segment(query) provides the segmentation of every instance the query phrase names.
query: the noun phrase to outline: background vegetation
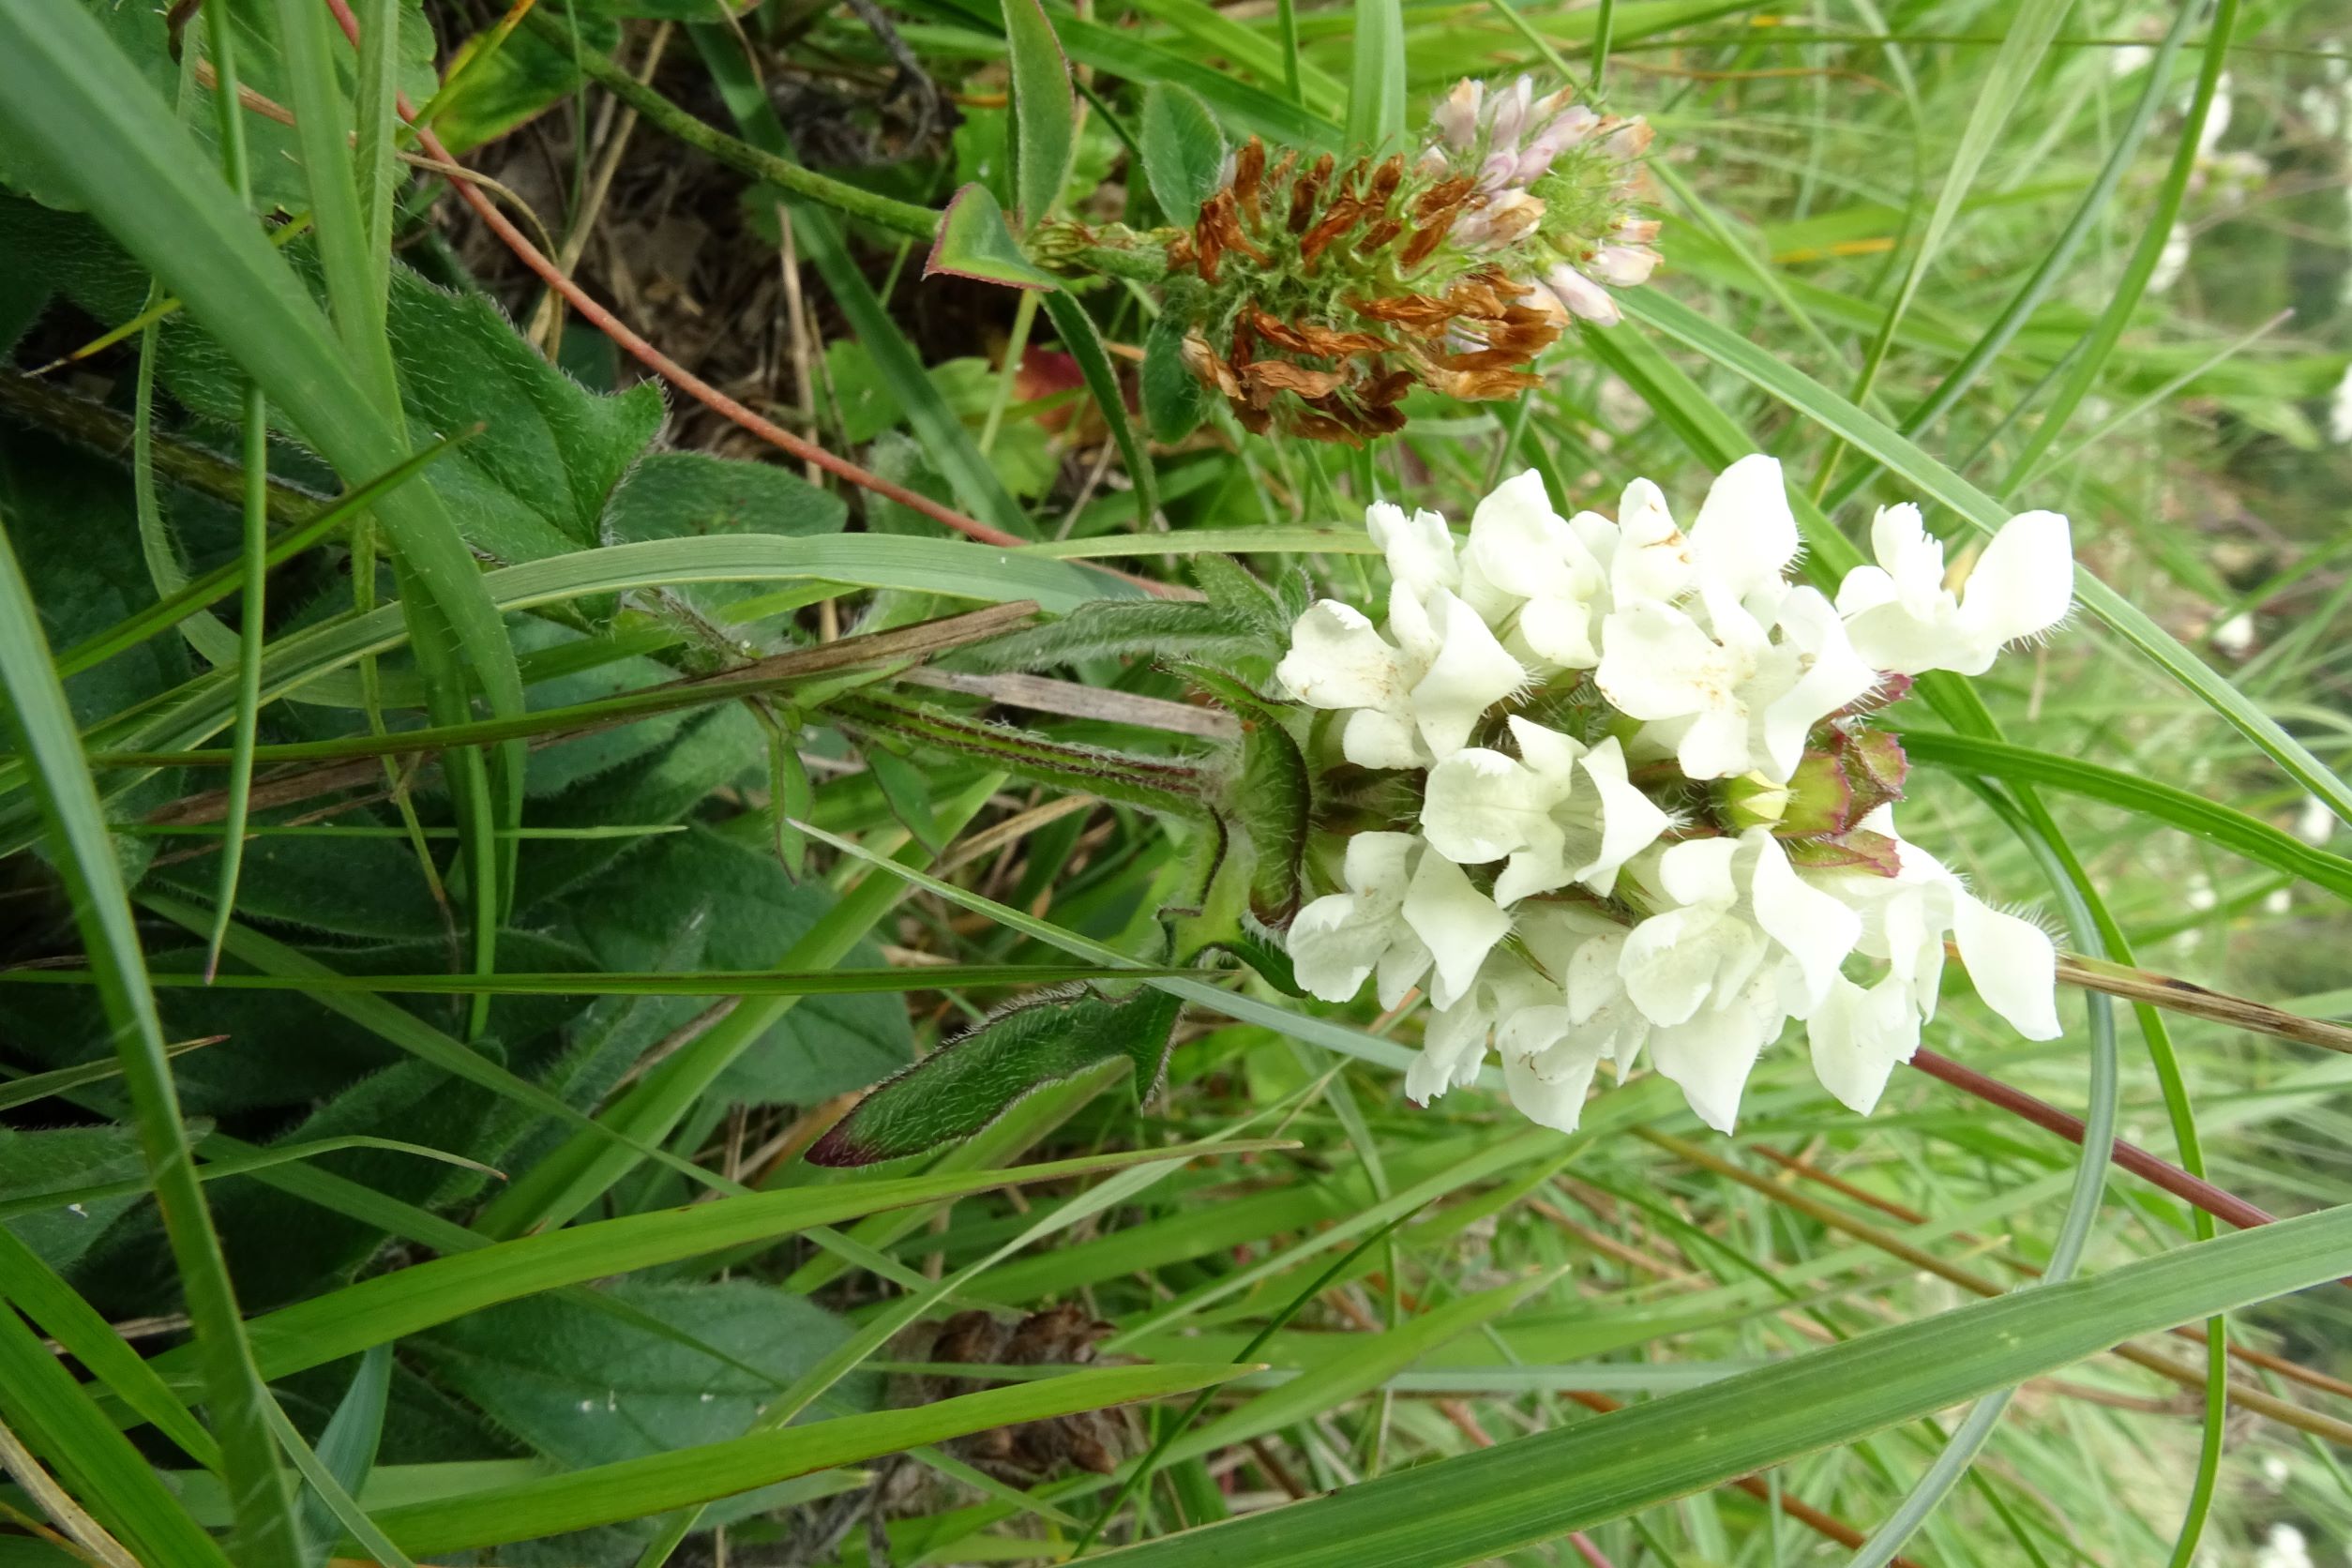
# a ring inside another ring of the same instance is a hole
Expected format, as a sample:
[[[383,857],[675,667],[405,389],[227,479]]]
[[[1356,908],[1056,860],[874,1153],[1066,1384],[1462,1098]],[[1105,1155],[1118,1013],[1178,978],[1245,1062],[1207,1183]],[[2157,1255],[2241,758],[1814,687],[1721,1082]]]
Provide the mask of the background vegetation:
[[[0,778],[0,1563],[630,1562],[1631,1563],[2333,1561],[2352,1544],[2349,1273],[2346,860],[2346,476],[2352,12],[2329,4],[1608,4],[918,0],[902,10],[711,0],[0,0],[0,652],[10,746]],[[1093,779],[905,726],[999,715],[1063,743],[1160,759],[1212,751],[1223,716],[1151,653],[1250,667],[1279,611],[1216,562],[1368,603],[1380,570],[1355,520],[1374,493],[1465,515],[1498,476],[1532,464],[1563,504],[1606,504],[1636,474],[1682,501],[1751,448],[1786,462],[1820,563],[1841,565],[1877,502],[1916,496],[1955,542],[2027,505],[2073,518],[2086,611],[2052,645],[1913,704],[1914,805],[1984,888],[2040,903],[2073,948],[2264,1001],[2315,1026],[2067,998],[2067,1037],[2028,1046],[1954,994],[1929,1043],[1966,1070],[1905,1073],[1867,1121],[1827,1100],[1793,1036],[1765,1057],[1735,1140],[1703,1132],[1654,1079],[1607,1088],[1573,1138],[1528,1126],[1485,1089],[1413,1108],[1398,1081],[1420,1019],[1295,1002],[1244,969],[1192,977],[1165,1091],[1140,1106],[1115,1050],[945,1152],[837,1173],[799,1159],[856,1093],[1009,999],[1150,962],[1203,825],[1155,812],[1145,765]],[[1457,75],[1560,74],[1652,124],[1666,268],[1515,402],[1410,401],[1408,430],[1364,451],[1244,434],[1228,419],[1151,445],[1130,416],[1154,292],[1077,265],[1036,294],[1040,237],[972,205],[926,277],[931,214],[973,184],[1003,212],[1150,225],[1220,140],[1340,148],[1413,123]],[[962,650],[1028,620],[1174,589],[1154,645],[1056,643],[1042,680]],[[2149,1151],[2132,1173],[2079,1170],[2073,1117]]]

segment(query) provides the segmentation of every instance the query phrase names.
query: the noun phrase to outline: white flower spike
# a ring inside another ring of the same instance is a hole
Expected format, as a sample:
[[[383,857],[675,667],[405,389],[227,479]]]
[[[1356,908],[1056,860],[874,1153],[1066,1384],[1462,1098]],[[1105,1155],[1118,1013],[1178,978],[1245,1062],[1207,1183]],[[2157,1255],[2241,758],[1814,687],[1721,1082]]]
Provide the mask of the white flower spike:
[[[1601,1063],[1626,1074],[1645,1053],[1710,1126],[1730,1131],[1752,1069],[1791,1019],[1804,1023],[1817,1077],[1837,1100],[1866,1115],[1936,1014],[1949,935],[1982,1000],[2027,1038],[2056,1037],[2056,947],[2033,923],[1992,908],[1893,825],[1907,768],[1898,741],[1857,713],[1902,695],[1902,677],[1937,668],[1979,673],[2007,643],[2043,633],[2065,615],[2073,579],[2064,518],[2027,512],[1998,532],[1958,593],[1945,587],[1943,554],[1910,507],[1888,508],[1874,526],[1875,564],[1850,572],[1835,601],[1788,580],[1802,544],[1777,462],[1756,455],[1721,475],[1685,534],[1654,484],[1630,483],[1615,521],[1588,511],[1562,520],[1530,471],[1483,500],[1461,544],[1437,514],[1376,505],[1367,522],[1393,578],[1386,627],[1333,600],[1301,616],[1277,678],[1304,704],[1345,714],[1337,748],[1349,764],[1406,774],[1404,781],[1335,792],[1332,810],[1351,825],[1338,888],[1301,909],[1286,933],[1299,982],[1316,996],[1341,1001],[1372,978],[1385,1008],[1425,983],[1431,1008],[1406,1091],[1421,1103],[1474,1081],[1492,1049],[1514,1106],[1539,1124],[1573,1130]],[[1546,135],[1583,131],[1512,89],[1499,102],[1468,96],[1441,115]]]

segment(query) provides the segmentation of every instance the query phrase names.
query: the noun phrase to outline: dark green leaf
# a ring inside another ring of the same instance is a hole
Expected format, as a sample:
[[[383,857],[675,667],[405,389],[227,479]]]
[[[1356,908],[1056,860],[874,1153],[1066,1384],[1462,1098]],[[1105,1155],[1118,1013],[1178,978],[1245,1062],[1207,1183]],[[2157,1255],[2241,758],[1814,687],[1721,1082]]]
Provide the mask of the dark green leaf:
[[[1003,0],[1003,9],[1011,58],[1015,124],[1015,185],[1018,216],[1025,229],[1033,229],[1048,216],[1060,198],[1077,145],[1076,98],[1068,62],[1039,0]]]
[[[1141,988],[1116,1001],[1090,988],[1075,996],[1043,996],[998,1014],[915,1065],[875,1088],[807,1153],[809,1162],[822,1166],[857,1166],[924,1152],[979,1132],[1025,1096],[1048,1084],[1067,1079],[1101,1062],[1123,1058],[1131,1062],[1138,1096],[1149,1096],[1160,1082],[1181,1002],[1155,989]]]
[[[357,1495],[374,1465],[387,1408],[392,1358],[388,1346],[376,1346],[363,1354],[345,1395],[315,1446],[315,1456],[347,1495]],[[303,1532],[314,1563],[324,1563],[339,1530],[332,1505],[314,1489],[306,1489],[299,1502]]]

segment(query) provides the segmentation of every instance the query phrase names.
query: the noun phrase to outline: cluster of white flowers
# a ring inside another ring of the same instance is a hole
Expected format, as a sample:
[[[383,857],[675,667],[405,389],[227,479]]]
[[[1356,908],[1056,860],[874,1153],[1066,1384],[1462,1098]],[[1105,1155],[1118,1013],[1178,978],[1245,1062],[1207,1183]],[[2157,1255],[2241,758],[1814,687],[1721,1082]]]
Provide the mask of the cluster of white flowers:
[[[1350,825],[1334,891],[1300,910],[1286,935],[1299,982],[1318,997],[1347,1001],[1372,976],[1384,1007],[1425,984],[1434,1010],[1407,1092],[1423,1102],[1474,1078],[1491,1045],[1517,1107],[1538,1123],[1572,1130],[1599,1062],[1627,1073],[1644,1048],[1706,1123],[1728,1132],[1753,1063],[1791,1018],[1806,1021],[1817,1073],[1840,1101],[1867,1113],[1935,1011],[1948,932],[1984,1001],[2029,1039],[2056,1037],[2054,946],[2038,926],[1989,907],[1893,825],[1905,762],[1892,736],[1860,718],[1924,671],[1983,671],[2005,644],[2046,631],[2066,614],[2073,578],[2067,520],[2045,511],[2020,515],[1998,532],[1957,593],[1948,586],[1942,550],[1911,505],[1883,509],[1872,528],[1875,563],[1849,572],[1834,599],[1787,580],[1801,545],[1777,461],[1754,455],[1722,474],[1686,533],[1648,480],[1628,486],[1617,517],[1554,514],[1532,471],[1482,501],[1461,542],[1438,514],[1373,505],[1367,521],[1394,579],[1385,628],[1339,601],[1319,601],[1299,621],[1276,678],[1298,701],[1335,713],[1344,764],[1418,775],[1415,805]],[[1380,774],[1334,797],[1395,801]]]

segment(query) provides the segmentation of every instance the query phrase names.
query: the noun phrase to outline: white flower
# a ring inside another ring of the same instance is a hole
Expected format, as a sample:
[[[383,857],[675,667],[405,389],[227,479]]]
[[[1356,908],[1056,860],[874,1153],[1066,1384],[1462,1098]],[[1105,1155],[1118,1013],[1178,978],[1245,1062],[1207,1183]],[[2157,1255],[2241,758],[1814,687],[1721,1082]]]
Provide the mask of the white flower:
[[[1480,503],[1473,516],[1463,564],[1462,596],[1494,623],[1512,617],[1513,642],[1535,659],[1561,669],[1589,669],[1599,660],[1595,638],[1597,612],[1607,604],[1605,566],[1574,526],[1552,511],[1539,475],[1532,468],[1508,480]]]
[[[1979,996],[2025,1038],[2054,1039],[2061,1033],[2055,1008],[2056,951],[2049,936],[2030,922],[1987,906],[1934,856],[1896,835],[1890,807],[1866,817],[1863,827],[1894,840],[1900,869],[1893,878],[1858,871],[1817,871],[1804,874],[1811,886],[1852,907],[1862,922],[1855,951],[1888,964],[1887,972],[1867,988],[1841,976],[1807,1020],[1817,1073],[1839,1101],[1864,1114],[1874,1108],[1894,1065],[1910,1059],[1920,1044],[1920,1029],[1936,1012],[1947,932],[1952,936]]]
[[[1841,584],[1836,603],[1856,653],[1878,670],[1908,675],[1939,669],[1971,675],[1984,672],[2004,644],[2042,634],[2062,620],[2072,598],[2073,571],[2068,520],[2058,514],[2040,510],[2018,515],[2005,523],[1981,555],[1959,596],[1944,586],[1943,547],[1925,531],[1917,507],[1906,504],[1880,510],[1871,532],[1877,565],[1855,567]]]
[[[1777,462],[1759,456],[1743,459],[1717,478],[1687,539],[1674,530],[1654,488],[1628,489],[1622,537],[1611,567],[1616,607],[1603,624],[1603,656],[1595,675],[1603,693],[1619,711],[1658,726],[1651,739],[1676,753],[1684,774],[1695,779],[1725,777],[1761,768],[1778,782],[1794,771],[1812,726],[1865,693],[1877,679],[1873,666],[1856,655],[1837,616],[1817,592],[1789,587],[1784,574],[1799,550],[1799,537]],[[1696,601],[1676,602],[1695,588]]]
[[[1344,890],[1309,902],[1293,919],[1286,939],[1300,986],[1326,1001],[1348,1002],[1377,972],[1379,1000],[1383,1007],[1396,1006],[1410,988],[1428,974],[1433,1004],[1446,1008],[1470,988],[1485,957],[1510,929],[1510,918],[1472,885],[1458,866],[1433,852],[1414,834],[1364,832],[1349,838],[1343,869]]]
[[[1427,949],[1402,918],[1402,908],[1410,884],[1410,865],[1420,841],[1410,833],[1366,832],[1349,838],[1344,860],[1345,891],[1316,899],[1298,912],[1287,931],[1286,942],[1299,984],[1315,996],[1333,1002],[1351,1001],[1366,978],[1379,972],[1378,994],[1382,1007],[1394,1007],[1426,971],[1431,960]]]
[[[1475,985],[1450,1007],[1432,1013],[1421,1055],[1408,1074],[1408,1094],[1421,1104],[1474,1080],[1489,1042],[1502,1060],[1505,1084],[1515,1107],[1531,1121],[1565,1132],[1575,1131],[1598,1063],[1614,1057],[1621,1073],[1630,1067],[1649,1027],[1618,998],[1614,1012],[1589,997],[1579,1006],[1575,978],[1560,982],[1588,953],[1602,948],[1612,954],[1623,943],[1624,928],[1596,912],[1549,905],[1532,912],[1519,932],[1529,957],[1500,948],[1488,955]]]
[[[1342,734],[1343,755],[1362,767],[1395,768],[1424,766],[1462,747],[1484,712],[1525,685],[1527,671],[1502,647],[1484,620],[1448,588],[1432,585],[1425,600],[1400,582],[1390,598],[1389,641],[1361,612],[1334,600],[1319,601],[1294,625],[1291,648],[1275,671],[1276,678],[1295,699],[1319,708],[1351,712]]]
[[[1494,887],[1495,902],[1504,906],[1579,882],[1603,897],[1609,896],[1622,864],[1653,842],[1670,825],[1667,814],[1629,783],[1622,747],[1613,736],[1590,748],[1570,737],[1515,716],[1508,724],[1521,752],[1518,760],[1485,748],[1465,748],[1438,763],[1430,772],[1421,819],[1422,828],[1437,852],[1467,866],[1510,858]]]

